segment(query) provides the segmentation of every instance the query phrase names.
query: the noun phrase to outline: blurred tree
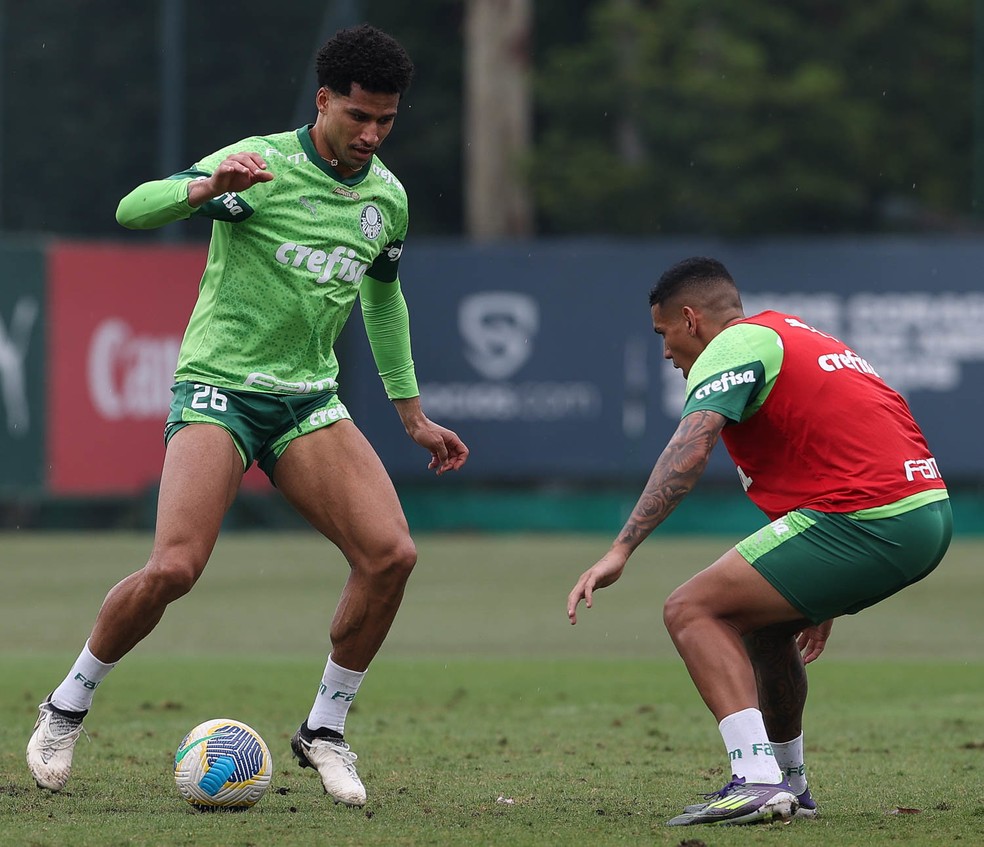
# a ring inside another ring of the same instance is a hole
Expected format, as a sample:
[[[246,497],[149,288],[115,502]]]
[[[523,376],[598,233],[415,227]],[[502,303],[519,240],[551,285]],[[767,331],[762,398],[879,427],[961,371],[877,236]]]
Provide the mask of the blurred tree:
[[[665,0],[658,2],[604,1],[593,6],[587,35],[580,43],[555,47],[538,69],[539,132],[532,164],[541,228],[544,232],[604,232],[613,234],[826,232],[966,227],[970,210],[972,10],[970,4],[938,0],[871,0],[862,4],[820,0],[792,3]],[[636,140],[627,149],[624,130],[628,119]]]
[[[531,46],[532,0],[465,0],[466,61],[465,66],[466,87],[464,149],[467,234],[477,241],[531,236],[532,232],[532,202],[521,159],[529,154],[531,143]]]

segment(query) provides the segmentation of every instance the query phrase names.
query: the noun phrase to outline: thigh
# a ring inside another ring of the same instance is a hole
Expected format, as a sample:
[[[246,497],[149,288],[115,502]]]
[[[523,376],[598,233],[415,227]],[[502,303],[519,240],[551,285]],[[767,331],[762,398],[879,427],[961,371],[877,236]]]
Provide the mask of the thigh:
[[[336,544],[352,563],[366,557],[372,558],[404,542],[409,535],[409,530],[394,487],[379,458],[366,438],[351,420],[341,420],[290,441],[273,469],[274,482],[291,505],[320,532]]]
[[[352,420],[349,412],[334,392],[321,392],[313,395],[284,396],[279,398],[283,420],[283,425],[276,428],[257,453],[257,461],[259,466],[276,486],[275,466],[279,459],[294,440],[310,434],[317,430],[330,427],[344,420]]]
[[[173,434],[167,445],[159,492],[154,548],[156,557],[179,548],[186,550],[186,557],[204,566],[217,538],[223,518],[235,497],[244,472],[240,453],[229,432],[220,425],[195,423],[186,426]]]
[[[711,565],[691,578],[674,592],[667,604],[679,604],[693,613],[710,616],[728,622],[741,635],[770,626],[790,624],[790,631],[798,631],[805,623],[802,612],[793,605],[733,548]]]

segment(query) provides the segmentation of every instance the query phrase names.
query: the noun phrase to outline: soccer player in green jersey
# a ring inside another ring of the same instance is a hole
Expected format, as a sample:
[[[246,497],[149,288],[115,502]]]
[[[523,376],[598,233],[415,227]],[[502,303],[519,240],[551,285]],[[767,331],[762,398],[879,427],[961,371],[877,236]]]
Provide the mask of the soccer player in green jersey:
[[[367,797],[344,736],[345,720],[369,664],[384,641],[397,611],[417,555],[396,492],[376,453],[353,422],[337,394],[338,365],[332,348],[358,298],[379,374],[410,438],[430,453],[430,466],[438,475],[462,467],[469,451],[455,433],[428,420],[421,408],[411,353],[408,314],[397,271],[409,220],[404,188],[375,154],[390,132],[414,71],[404,47],[387,34],[367,25],[339,31],[317,55],[316,121],[295,131],[245,139],[202,159],[186,172],[143,184],[122,200],[116,217],[125,226],[142,230],[197,215],[213,220],[212,238],[199,294],[180,349],[169,416],[154,545],[147,565],[110,589],[79,659],[43,704],[26,754],[37,785],[57,792],[69,779],[74,748],[96,687],[122,657],[154,628],[168,604],[188,592],[202,573],[246,469],[256,461],[291,505],[344,554],[351,568],[330,627],[331,652],[312,707],[290,743],[300,765],[317,769],[325,790],[336,802],[362,807]]]
[[[619,580],[631,554],[695,486],[719,437],[728,449],[746,493],[772,521],[674,591],[664,604],[664,623],[706,705],[717,720],[733,776],[724,787],[670,820],[668,824],[744,823],[818,814],[806,780],[802,725],[807,689],[805,665],[822,654],[835,617],[865,609],[928,575],[942,560],[952,535],[952,517],[946,487],[923,436],[903,398],[882,381],[873,366],[839,340],[794,316],[768,311],[746,318],[736,284],[724,266],[714,259],[694,257],[667,269],[649,295],[653,329],[662,338],[664,354],[687,378],[687,397],[679,426],[658,459],[642,495],[610,550],[581,576],[568,596],[567,611],[573,625],[580,602],[591,608],[594,592]]]

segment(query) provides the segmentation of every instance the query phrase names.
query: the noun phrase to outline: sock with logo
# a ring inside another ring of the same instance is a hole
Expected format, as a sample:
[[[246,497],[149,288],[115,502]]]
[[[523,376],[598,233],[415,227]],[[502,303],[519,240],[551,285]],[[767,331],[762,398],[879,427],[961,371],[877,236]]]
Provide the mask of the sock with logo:
[[[49,700],[56,708],[71,712],[84,712],[90,708],[95,689],[116,665],[116,663],[107,664],[97,659],[90,651],[87,642],[67,677],[52,693]]]
[[[348,670],[334,663],[329,656],[320,687],[307,721],[308,728],[312,730],[327,728],[343,736],[346,717],[366,673]]]
[[[798,795],[803,793],[807,787],[807,781],[805,773],[803,733],[789,742],[773,742],[772,747],[778,766],[785,776],[794,792]]]
[[[777,763],[764,725],[764,721],[760,710],[750,708],[729,715],[720,722],[719,728],[731,761],[733,775],[743,777],[750,783],[779,784],[784,778]]]

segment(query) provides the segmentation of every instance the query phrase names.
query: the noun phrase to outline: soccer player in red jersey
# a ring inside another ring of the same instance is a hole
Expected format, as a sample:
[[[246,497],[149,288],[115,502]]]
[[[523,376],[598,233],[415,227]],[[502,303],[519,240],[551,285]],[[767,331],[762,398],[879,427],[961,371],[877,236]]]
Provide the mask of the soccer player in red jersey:
[[[803,751],[802,717],[807,691],[805,665],[821,655],[836,617],[861,611],[928,575],[944,557],[953,531],[948,494],[936,462],[904,399],[883,381],[873,366],[841,341],[792,315],[768,311],[746,318],[734,279],[719,261],[696,256],[668,268],[650,294],[653,329],[663,340],[664,354],[687,378],[687,395],[680,424],[663,451],[632,514],[606,554],[582,575],[568,596],[568,616],[573,625],[581,600],[590,609],[595,591],[619,580],[630,555],[696,485],[720,436],[734,461],[742,487],[772,522],[742,541],[673,592],[664,605],[664,623],[702,698],[717,720],[733,770],[732,779],[705,803],[689,806],[668,824],[739,823],[817,815],[807,784]]]

